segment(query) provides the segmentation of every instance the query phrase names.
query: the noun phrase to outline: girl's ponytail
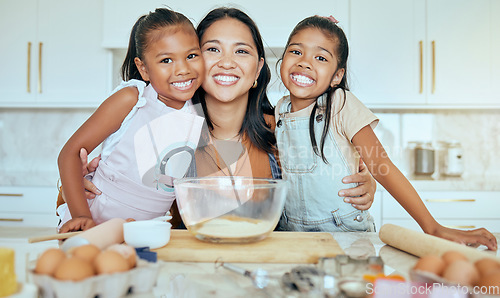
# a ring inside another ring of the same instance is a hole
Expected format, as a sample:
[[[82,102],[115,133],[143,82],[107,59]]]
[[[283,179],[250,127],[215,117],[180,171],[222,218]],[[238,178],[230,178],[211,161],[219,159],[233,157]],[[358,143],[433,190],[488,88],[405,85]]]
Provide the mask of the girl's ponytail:
[[[136,40],[135,36],[140,23],[146,18],[146,15],[142,15],[136,22],[133,27],[131,31],[127,53],[121,68],[121,76],[124,81],[128,81],[129,80],[134,79],[143,80],[136,65],[134,59],[138,56],[136,44]]]

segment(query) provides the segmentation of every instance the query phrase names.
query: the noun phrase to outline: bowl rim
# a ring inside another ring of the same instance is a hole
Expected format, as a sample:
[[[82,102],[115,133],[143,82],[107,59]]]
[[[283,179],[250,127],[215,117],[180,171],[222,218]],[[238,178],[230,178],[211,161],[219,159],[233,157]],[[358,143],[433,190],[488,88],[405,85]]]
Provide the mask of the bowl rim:
[[[125,231],[125,227],[130,228],[152,228],[161,227],[165,226],[165,228],[171,228],[171,226],[172,226],[170,222],[163,221],[145,220],[138,220],[136,221],[126,222],[122,224]]]
[[[232,181],[256,181],[261,183],[253,184],[254,188],[274,188],[278,186],[286,184],[287,180],[283,179],[265,178],[252,177],[242,176],[210,176],[208,177],[189,177],[177,179],[174,182],[174,189],[180,185],[184,187],[195,188],[203,188],[208,185],[212,186],[216,183],[202,184],[196,183],[194,182],[201,181],[205,181],[209,182],[218,181],[222,179]],[[237,184],[235,185],[231,183],[223,186],[231,188],[243,186]],[[266,181],[268,183],[262,183]]]

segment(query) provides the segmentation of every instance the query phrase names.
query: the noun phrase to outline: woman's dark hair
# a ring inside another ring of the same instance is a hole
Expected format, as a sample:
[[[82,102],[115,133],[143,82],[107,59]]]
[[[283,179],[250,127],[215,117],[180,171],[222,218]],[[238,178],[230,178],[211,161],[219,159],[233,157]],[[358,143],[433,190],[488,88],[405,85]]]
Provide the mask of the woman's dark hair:
[[[121,75],[123,80],[127,81],[133,79],[143,80],[135,64],[134,59],[137,57],[142,60],[144,59],[143,55],[147,48],[148,44],[154,36],[150,36],[152,32],[159,29],[170,26],[183,25],[190,27],[195,31],[194,27],[187,17],[182,14],[166,8],[157,8],[154,12],[141,16],[136,22],[133,27],[130,35],[129,44],[126,56],[121,68]]]
[[[340,83],[333,87],[329,86],[322,95],[326,95],[326,102],[320,102],[317,100],[312,110],[309,121],[309,132],[312,146],[315,153],[322,158],[325,163],[328,163],[324,153],[325,140],[329,129],[332,116],[332,106],[333,94],[337,89],[341,89],[344,94],[344,100],[340,109],[342,109],[345,103],[345,99],[346,95],[345,91],[348,90],[347,75],[348,43],[347,39],[343,30],[332,21],[327,18],[318,16],[313,16],[305,19],[298,23],[292,31],[287,41],[286,47],[287,49],[293,36],[304,29],[313,28],[320,30],[325,35],[335,41],[337,47],[334,51],[337,59],[337,70],[344,68],[344,75]],[[318,148],[314,130],[314,123],[318,109],[322,112],[324,109],[324,126],[320,142],[320,151]],[[281,61],[286,53],[286,49],[281,58]]]
[[[265,121],[264,114],[274,115],[274,108],[270,103],[266,92],[270,79],[271,75],[269,67],[266,61],[263,43],[259,30],[253,20],[246,14],[240,10],[235,8],[221,7],[213,10],[208,13],[199,24],[197,28],[197,34],[200,41],[208,28],[217,21],[226,18],[231,18],[240,21],[248,27],[255,43],[259,58],[264,58],[264,63],[257,80],[257,87],[249,89],[249,95],[247,107],[244,119],[239,134],[245,134],[256,147],[269,153],[274,153],[276,142],[274,134],[270,127]],[[210,121],[210,115],[207,109],[205,99],[205,91],[200,87],[195,94],[193,101],[202,105],[209,128],[213,129],[214,124]]]

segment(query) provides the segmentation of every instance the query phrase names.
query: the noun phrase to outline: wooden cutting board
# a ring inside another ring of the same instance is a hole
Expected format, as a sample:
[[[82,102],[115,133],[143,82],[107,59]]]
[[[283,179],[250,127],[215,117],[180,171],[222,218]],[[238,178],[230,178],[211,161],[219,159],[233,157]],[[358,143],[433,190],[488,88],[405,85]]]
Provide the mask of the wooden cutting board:
[[[164,247],[153,250],[157,252],[158,259],[171,262],[214,262],[219,258],[225,262],[248,263],[291,263],[295,264],[308,263],[317,263],[320,257],[334,257],[339,254],[345,254],[330,233],[314,232],[273,232],[265,239],[261,241],[245,244],[225,244],[205,242],[197,239],[186,230],[171,230],[171,237],[169,243]]]

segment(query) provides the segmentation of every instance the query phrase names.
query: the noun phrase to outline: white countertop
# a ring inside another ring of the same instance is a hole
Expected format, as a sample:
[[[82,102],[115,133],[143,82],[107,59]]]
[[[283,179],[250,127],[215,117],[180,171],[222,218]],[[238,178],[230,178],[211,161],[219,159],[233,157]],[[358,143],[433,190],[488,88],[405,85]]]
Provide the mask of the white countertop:
[[[276,291],[281,291],[278,285],[278,280],[284,274],[299,264],[236,264],[248,270],[254,270],[258,268],[267,270],[271,278],[269,287],[265,290],[259,290],[254,287],[249,279],[222,268],[216,268],[215,264],[211,263],[177,262],[163,262],[156,286],[152,293],[129,296],[134,297],[181,297],[185,295],[189,297],[275,297]],[[409,269],[415,264],[418,258],[386,245],[380,240],[377,233],[350,233],[342,232],[332,234],[335,239],[347,255],[356,256],[380,256],[384,262],[386,274],[396,273],[408,278]],[[31,237],[53,234],[54,228],[30,228],[18,227],[12,228],[0,227],[0,246],[13,248],[16,253],[16,273],[19,281],[23,283],[30,282],[30,278],[26,273],[28,263],[34,261],[41,252],[50,247],[58,247],[57,241],[49,241],[29,244],[27,239]],[[496,238],[500,240],[500,234],[495,234]]]

